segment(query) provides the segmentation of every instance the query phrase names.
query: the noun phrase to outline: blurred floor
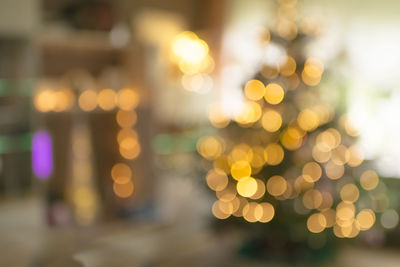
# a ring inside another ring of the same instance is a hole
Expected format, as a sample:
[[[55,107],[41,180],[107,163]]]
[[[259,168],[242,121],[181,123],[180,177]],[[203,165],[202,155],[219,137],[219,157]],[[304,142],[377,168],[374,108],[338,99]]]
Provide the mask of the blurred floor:
[[[46,227],[43,221],[44,215],[42,201],[36,197],[27,198],[11,201],[3,201],[0,205],[0,266],[14,267],[25,266],[31,267],[52,266],[83,266],[87,267],[130,266],[212,266],[287,266],[279,263],[261,263],[237,258],[233,253],[238,236],[216,236],[205,228],[202,222],[177,225],[169,225],[122,223],[115,223],[89,228],[70,228],[66,227],[52,228]],[[354,267],[383,266],[387,267],[400,266],[400,254],[394,251],[349,247],[342,248],[336,260],[323,266],[350,266]]]

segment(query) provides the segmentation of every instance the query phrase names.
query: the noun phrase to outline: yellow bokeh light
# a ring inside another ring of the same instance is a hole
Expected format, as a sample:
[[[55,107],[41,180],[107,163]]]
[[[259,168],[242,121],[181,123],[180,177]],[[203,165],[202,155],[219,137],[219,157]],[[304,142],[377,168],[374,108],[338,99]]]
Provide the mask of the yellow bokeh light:
[[[291,150],[295,150],[299,148],[302,145],[303,141],[302,136],[303,138],[303,136],[299,129],[298,129],[294,127],[288,127],[288,128],[284,130],[282,134],[280,139],[282,144],[286,149]]]
[[[90,111],[94,110],[97,106],[97,93],[93,90],[84,90],[80,95],[78,101],[80,108],[84,111]]]
[[[214,127],[218,128],[222,128],[226,127],[229,123],[230,121],[229,117],[225,114],[224,113],[221,108],[217,105],[213,105],[209,110],[208,115],[209,120]]]
[[[319,233],[323,231],[326,227],[326,225],[327,225],[325,216],[320,213],[315,213],[310,216],[307,221],[307,227],[310,232],[315,233]]]
[[[243,209],[243,216],[246,221],[251,222],[255,222],[261,219],[263,215],[263,210],[262,206],[258,203],[254,202],[250,202],[246,204]]]
[[[116,115],[116,120],[118,124],[121,128],[127,128],[131,127],[136,124],[137,119],[137,115],[135,111],[119,110]]]
[[[229,154],[229,161],[232,163],[242,160],[250,162],[253,158],[253,151],[249,145],[243,143],[235,146]]]
[[[271,132],[275,132],[279,130],[282,124],[282,118],[278,111],[271,110],[267,110],[262,117],[262,126],[266,131]]]
[[[277,165],[281,163],[284,157],[284,151],[282,147],[278,144],[273,143],[268,145],[267,146],[264,151],[264,157],[267,164],[272,165]]]
[[[34,98],[34,105],[36,109],[42,112],[47,112],[51,111],[54,107],[56,103],[56,100],[54,92],[51,90],[42,90],[37,93]]]
[[[265,185],[263,181],[259,179],[255,179],[257,183],[257,188],[256,192],[252,195],[249,197],[252,199],[259,199],[264,196],[266,188],[265,189]]]
[[[116,96],[115,92],[111,89],[102,89],[97,96],[97,101],[99,106],[104,110],[108,111],[113,109],[116,105]]]
[[[253,123],[259,120],[262,114],[262,110],[259,104],[255,102],[251,101],[248,101],[244,103],[243,108],[240,114],[235,118],[238,123],[242,124],[246,124]]]
[[[244,197],[250,197],[256,193],[258,185],[256,180],[254,178],[250,177],[245,177],[241,179],[240,179],[237,184],[237,190],[238,194]]]
[[[322,174],[322,170],[318,163],[314,162],[309,162],[305,164],[302,170],[302,174],[304,178],[307,182],[314,182],[320,179],[320,178]]]
[[[292,21],[287,19],[280,19],[278,22],[277,27],[277,31],[280,36],[284,39],[288,40],[292,40],[295,39],[298,33],[298,29],[296,24]]]
[[[296,63],[294,59],[292,57],[288,56],[287,56],[285,61],[283,65],[281,66],[280,67],[280,73],[285,76],[291,76],[296,70]]]
[[[234,184],[229,184],[226,188],[220,191],[216,191],[216,196],[221,200],[225,202],[228,202],[233,200],[236,196],[237,195],[236,186],[232,185]]]
[[[207,57],[209,49],[207,44],[203,40],[199,39],[195,33],[186,31],[175,37],[172,46],[172,51],[174,56],[177,61],[195,65],[200,65],[203,60]]]
[[[250,100],[254,100],[254,101],[262,99],[265,93],[265,87],[263,83],[261,81],[257,80],[251,80],[247,82],[244,89],[244,93],[246,97]]]
[[[340,191],[340,196],[343,202],[352,203],[354,203],[359,197],[359,191],[356,185],[352,184],[345,184]]]
[[[302,201],[305,207],[309,209],[316,209],[320,207],[323,201],[323,197],[320,191],[315,189],[311,189],[306,192],[305,192],[303,196]]]
[[[324,167],[327,177],[333,180],[336,180],[341,178],[344,174],[344,166],[342,165],[338,165],[334,163],[331,161],[327,162]]]
[[[350,157],[350,153],[347,148],[343,145],[339,145],[336,149],[333,150],[332,155],[332,162],[333,162],[338,165],[343,165],[347,163],[349,161]]]
[[[303,81],[306,85],[313,86],[317,85],[320,81],[324,70],[324,66],[322,62],[317,59],[313,59],[311,58],[306,60],[303,71],[302,72],[302,77]]]
[[[332,209],[328,209],[321,212],[321,214],[323,214],[326,220],[326,227],[333,227],[335,225],[336,219],[336,212]]]
[[[118,91],[117,96],[117,103],[120,109],[125,110],[130,110],[134,109],[138,106],[140,98],[139,99],[139,94],[135,91],[131,89],[127,88],[126,88]]]
[[[215,191],[220,191],[226,188],[228,184],[228,178],[226,174],[221,170],[217,169],[214,169],[209,171],[206,177],[206,180],[208,187]]]
[[[376,172],[372,170],[368,170],[364,172],[363,172],[360,178],[360,183],[363,189],[368,190],[372,190],[376,188],[379,182],[379,178]]]
[[[332,195],[328,192],[322,192],[322,202],[318,209],[322,211],[329,209],[330,209],[333,204],[333,199]]]
[[[318,146],[315,145],[312,150],[312,155],[315,161],[320,162],[318,163],[323,163],[328,162],[331,156],[331,152],[330,150],[326,151],[321,151]]]
[[[121,141],[119,150],[121,155],[122,156],[127,159],[133,159],[137,158],[140,154],[141,150],[141,147],[137,140],[138,139],[129,138],[127,138]]]
[[[299,194],[308,190],[314,187],[314,183],[312,182],[307,182],[304,178],[303,176],[300,176],[296,178],[294,184],[294,188],[297,194]]]
[[[229,217],[230,217],[231,213],[228,211],[232,210],[233,212],[233,207],[231,203],[222,201],[221,200],[217,200],[213,205],[212,208],[212,212],[215,217],[219,219],[225,219]]]
[[[111,170],[111,176],[115,183],[124,184],[128,183],[130,181],[132,174],[132,172],[129,166],[123,163],[118,163],[114,165]]]
[[[249,162],[247,161],[242,160],[240,161],[234,162],[231,167],[231,174],[234,179],[239,180],[243,178],[248,177],[251,175],[251,166]]]
[[[347,163],[349,166],[354,167],[359,166],[364,160],[364,155],[360,147],[356,145],[353,145],[348,148],[349,155],[349,159]]]
[[[130,181],[124,184],[118,183],[114,183],[113,186],[113,190],[116,195],[121,198],[126,198],[130,197],[133,193],[134,189],[134,185],[133,185],[132,181]]]
[[[54,106],[54,111],[59,112],[68,110],[72,108],[75,102],[75,96],[72,90],[67,89],[64,89],[54,92],[55,103]]]
[[[267,202],[262,202],[264,203],[260,203],[260,205],[262,209],[262,215],[260,219],[259,217],[259,221],[262,223],[266,223],[272,220],[274,216],[275,212],[274,208],[271,204]]]
[[[281,176],[277,175],[270,177],[267,182],[267,192],[273,196],[279,196],[283,194],[286,191],[287,187],[287,183],[285,179]]]
[[[221,140],[216,137],[211,136],[207,136],[199,139],[197,143],[197,150],[201,156],[209,160],[211,160],[215,159],[221,155],[223,153],[224,147],[221,141]]]
[[[297,121],[301,129],[302,129],[305,131],[311,131],[318,127],[319,123],[318,115],[312,110],[310,109],[305,109],[301,111],[298,116]]]
[[[360,230],[364,231],[370,229],[374,224],[376,219],[375,214],[371,209],[363,209],[358,213],[356,217],[356,221],[360,228]]]
[[[119,130],[119,131],[117,135],[117,140],[118,144],[121,144],[122,141],[129,138],[131,139],[138,140],[138,135],[136,131],[130,128],[126,128]]]
[[[284,89],[279,84],[275,83],[271,83],[267,85],[265,89],[265,93],[264,97],[266,101],[270,104],[275,105],[281,103],[284,97]]]

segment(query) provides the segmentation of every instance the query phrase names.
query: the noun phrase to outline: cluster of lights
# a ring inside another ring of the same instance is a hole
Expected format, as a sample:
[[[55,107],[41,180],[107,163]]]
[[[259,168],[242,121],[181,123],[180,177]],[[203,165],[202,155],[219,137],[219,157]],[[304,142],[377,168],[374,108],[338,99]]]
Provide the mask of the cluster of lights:
[[[139,99],[137,93],[132,89],[127,88],[117,91],[107,88],[99,91],[89,89],[81,92],[77,99],[77,97],[73,90],[69,89],[44,89],[37,92],[34,97],[34,105],[37,110],[41,112],[61,112],[70,111],[74,106],[77,101],[80,109],[86,112],[90,112],[98,108],[105,111],[110,111],[116,108],[127,110],[134,109],[138,104]]]
[[[138,135],[134,128],[137,121],[137,114],[135,110],[139,103],[139,96],[137,92],[130,88],[124,88],[118,91],[107,88],[99,91],[91,89],[82,91],[77,98],[71,89],[63,89],[59,90],[47,89],[39,90],[34,97],[34,105],[37,110],[41,112],[56,112],[69,111],[75,106],[76,101],[83,112],[91,112],[99,108],[104,111],[111,111],[117,108],[116,121],[120,128],[117,137],[120,155],[127,160],[132,160],[137,158],[141,152],[141,147],[139,142]],[[132,180],[132,172],[129,166],[124,163],[117,163],[112,167],[111,174],[113,181],[113,191],[119,197],[126,198],[132,195],[134,187]],[[91,170],[83,170],[85,165],[88,169],[91,164],[82,164],[82,158],[80,163],[74,164],[74,175],[80,176],[90,174]],[[81,192],[86,189],[79,189],[73,198],[78,207],[83,203],[90,203],[87,199],[83,199]],[[82,219],[82,221],[90,221],[88,215],[86,219]],[[85,156],[88,152],[82,151],[81,154]],[[80,209],[76,209],[78,213],[81,214]],[[85,146],[80,147],[76,147],[82,150]],[[81,215],[76,218],[83,218]],[[90,159],[85,158],[86,162]]]
[[[206,42],[198,37],[194,32],[186,31],[177,35],[174,39],[171,46],[171,56],[172,60],[183,74],[181,78],[182,87],[189,91],[201,93],[206,93],[213,87],[213,81],[209,74],[214,70],[214,61],[209,52],[209,48]]]
[[[119,109],[116,114],[116,121],[120,128],[120,129],[117,135],[117,140],[119,147],[119,151],[122,157],[127,160],[134,160],[140,155],[141,151],[138,135],[134,128],[137,121],[137,114],[135,110],[139,103],[139,96],[136,91],[129,89],[121,89],[117,94],[117,101]],[[134,188],[132,177],[132,171],[128,164],[120,162],[114,165],[111,170],[111,176],[113,180],[113,190],[116,195],[121,198],[128,198],[133,194]]]
[[[276,215],[273,203],[277,201],[292,200],[294,212],[308,216],[306,227],[311,233],[320,233],[329,227],[338,238],[354,238],[362,231],[369,230],[376,222],[377,213],[382,213],[381,225],[386,228],[394,228],[400,219],[397,212],[389,208],[389,201],[385,193],[385,186],[376,173],[363,167],[364,156],[360,148],[352,144],[352,138],[359,134],[345,114],[339,118],[337,128],[330,127],[336,122],[333,108],[316,97],[315,93],[309,92],[306,88],[317,86],[320,82],[324,71],[324,64],[319,59],[309,58],[301,65],[291,56],[285,55],[274,64],[264,65],[260,72],[261,76],[271,82],[265,84],[260,80],[250,80],[244,86],[243,90],[245,98],[241,111],[232,118],[224,113],[218,106],[213,106],[209,112],[209,121],[217,128],[226,128],[233,122],[242,128],[248,128],[233,139],[216,136],[206,136],[198,140],[197,149],[202,157],[214,163],[206,176],[207,185],[216,193],[217,199],[212,208],[213,215],[219,219],[226,219],[231,216],[242,217],[249,222],[269,222]],[[296,25],[295,0],[280,1],[277,33],[284,39],[291,41],[298,35],[298,29]],[[318,32],[317,27],[312,27],[310,20],[300,26],[303,33],[314,35]],[[280,173],[278,165],[291,164],[284,173]],[[339,194],[333,194],[332,185],[336,185]],[[268,30],[267,38],[269,43],[270,34]],[[263,170],[270,170],[267,175]],[[371,202],[371,208],[366,207]],[[361,198],[362,192],[366,197]]]

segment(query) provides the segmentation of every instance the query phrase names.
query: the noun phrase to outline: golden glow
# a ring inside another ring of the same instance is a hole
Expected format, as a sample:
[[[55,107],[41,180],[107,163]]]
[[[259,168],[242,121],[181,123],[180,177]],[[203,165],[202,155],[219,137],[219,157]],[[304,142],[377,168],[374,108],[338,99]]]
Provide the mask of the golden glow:
[[[212,212],[215,217],[219,219],[224,219],[228,218],[233,210],[233,207],[231,203],[229,202],[225,202],[220,200],[216,200],[218,201],[215,201],[212,207]]]
[[[339,145],[334,151],[333,149],[332,158],[332,162],[333,162],[338,165],[343,165],[347,163],[349,161],[350,157],[350,153],[347,148],[343,145]]]
[[[277,31],[280,36],[284,39],[288,40],[292,40],[295,39],[298,33],[298,29],[296,24],[292,21],[287,19],[280,19],[278,22],[277,27]]]
[[[301,129],[302,129],[305,131],[311,131],[318,127],[319,123],[318,116],[313,110],[309,109],[305,109],[300,112],[298,116],[297,121]]]
[[[291,76],[296,70],[296,63],[295,61],[292,57],[288,56],[287,55],[285,63],[281,66],[280,67],[280,73],[285,76]]]
[[[36,109],[42,112],[47,112],[51,111],[54,107],[56,103],[56,99],[53,91],[51,90],[42,90],[35,95],[34,100],[34,105]]]
[[[199,39],[197,35],[192,32],[186,31],[175,37],[172,46],[172,50],[175,57],[178,61],[190,64],[200,64],[207,57],[208,53],[208,46],[203,40]]]
[[[72,90],[67,89],[64,89],[54,92],[55,103],[54,106],[54,111],[59,112],[68,110],[72,108],[75,102],[75,96]]]
[[[307,221],[307,227],[310,232],[315,233],[319,233],[321,232],[326,228],[327,224],[325,216],[320,213],[315,213],[310,216]]]
[[[230,120],[228,116],[226,116],[218,105],[213,105],[210,109],[208,113],[208,116],[209,120],[214,127],[219,128],[223,128],[227,126],[229,124]]]
[[[341,198],[344,202],[353,203],[358,200],[359,195],[359,191],[356,185],[352,184],[346,184],[345,187],[344,185],[340,191],[340,194]]]
[[[293,127],[288,127],[288,128],[284,130],[282,134],[280,139],[282,144],[286,149],[291,150],[295,150],[299,148],[302,145],[303,141],[302,137],[303,137],[302,133],[297,128]]]
[[[267,182],[267,192],[273,196],[279,196],[283,194],[286,191],[287,187],[287,183],[285,179],[281,176],[276,175],[269,178]]]
[[[136,131],[130,128],[125,128],[120,130],[119,131],[117,136],[117,140],[118,144],[121,144],[122,141],[126,139],[131,139],[138,140],[138,135]]]
[[[364,159],[364,155],[360,147],[356,145],[353,145],[348,148],[349,155],[349,159],[347,163],[349,166],[354,167],[358,166],[362,163]]]
[[[138,157],[141,151],[141,147],[137,140],[138,139],[127,138],[121,141],[119,150],[121,155],[125,158],[128,159],[134,159]]]
[[[133,193],[134,189],[134,185],[133,185],[132,181],[130,181],[124,184],[118,183],[114,183],[113,186],[113,190],[116,195],[121,198],[126,198],[130,197]]]
[[[366,170],[368,171],[363,172],[360,178],[360,183],[363,189],[368,190],[372,190],[376,188],[379,182],[379,178],[375,171],[371,170]]]
[[[240,114],[235,118],[238,123],[242,124],[246,124],[253,123],[259,120],[262,114],[262,110],[259,104],[255,102],[252,101],[248,101],[244,103],[243,108]]]
[[[262,118],[262,126],[266,131],[271,132],[275,132],[279,130],[282,124],[282,120],[281,116],[277,111],[271,110],[267,110],[264,114]]]
[[[305,207],[309,209],[316,209],[320,207],[323,201],[323,197],[320,191],[315,189],[310,189],[303,195],[303,199],[302,200]]]
[[[208,137],[201,137],[197,143],[197,150],[201,156],[209,160],[212,160],[218,157],[222,154],[224,149],[223,145],[221,141],[215,137],[211,136],[206,136]]]
[[[324,66],[322,62],[316,59],[311,59],[311,58],[306,60],[303,71],[302,72],[302,77],[303,81],[306,85],[313,86],[317,85],[320,81],[324,70]]]
[[[328,162],[331,156],[331,150],[325,151],[320,150],[318,146],[315,145],[312,150],[312,155],[315,161],[320,162],[318,163],[323,163]]]
[[[115,183],[124,184],[128,183],[131,180],[132,172],[129,166],[123,163],[118,163],[114,165],[111,170],[111,176]]]
[[[239,180],[237,184],[237,190],[238,194],[244,197],[250,197],[256,193],[257,191],[257,186],[258,186],[257,182],[254,178],[250,177],[244,177]]]
[[[235,146],[229,154],[229,161],[232,163],[243,160],[246,161],[250,162],[252,160],[253,156],[253,151],[249,145],[243,143]]]
[[[259,219],[260,222],[265,223],[266,223],[272,220],[274,216],[275,212],[274,208],[271,204],[267,202],[262,202],[264,203],[260,203],[260,205],[262,209],[262,215]]]
[[[284,151],[282,147],[278,144],[273,143],[268,145],[267,146],[264,151],[264,157],[267,164],[272,165],[277,165],[281,163],[284,157]]]
[[[239,180],[243,178],[248,177],[251,175],[251,167],[248,161],[245,161],[241,160],[243,161],[238,161],[233,163],[231,167],[231,174],[234,179]]]
[[[250,100],[254,100],[254,101],[262,99],[265,93],[265,87],[263,83],[261,81],[257,80],[251,80],[247,82],[244,89],[244,93],[246,97]]]
[[[314,187],[314,183],[312,182],[307,182],[304,178],[303,176],[298,176],[300,177],[297,177],[294,183],[294,188],[297,194],[299,194],[310,189]]]
[[[333,204],[333,199],[332,195],[328,192],[322,192],[322,202],[318,209],[322,211],[325,210],[330,209]]]
[[[226,188],[228,184],[228,178],[226,174],[221,170],[217,169],[214,169],[209,171],[206,177],[206,180],[208,187],[215,191],[220,191]]]
[[[79,105],[82,110],[88,112],[94,110],[97,106],[97,93],[93,90],[86,90],[80,94],[78,101]]]
[[[136,123],[137,119],[137,115],[135,111],[133,111],[119,110],[116,115],[116,120],[118,124],[121,128],[127,128],[131,127]]]
[[[336,180],[341,178],[344,174],[344,166],[342,165],[337,165],[331,161],[327,162],[324,167],[327,177],[333,180]]]
[[[97,101],[99,106],[104,110],[108,111],[113,109],[116,105],[116,96],[115,92],[111,89],[102,89],[97,96]]]
[[[263,181],[259,179],[255,179],[257,183],[257,188],[256,192],[252,195],[249,197],[252,199],[259,199],[264,196],[266,190],[265,185]]]
[[[375,214],[371,209],[363,209],[358,213],[356,217],[356,221],[360,229],[360,230],[364,231],[370,229],[374,224],[376,219]]]
[[[236,187],[232,184],[230,185],[229,185],[224,189],[221,191],[216,191],[216,196],[221,200],[225,202],[227,202],[231,201],[235,198],[237,194]]]
[[[323,214],[326,220],[326,227],[333,227],[335,225],[336,219],[336,214],[334,210],[332,209],[328,209],[321,212],[321,214]]]
[[[263,207],[259,204],[255,202],[250,202],[246,204],[243,209],[243,216],[246,221],[251,222],[255,222],[261,219],[263,215]]]
[[[281,103],[284,97],[284,90],[279,84],[275,83],[271,83],[266,86],[265,94],[264,97],[266,101],[270,104],[275,105]]]
[[[305,164],[302,170],[302,174],[304,178],[307,182],[314,182],[319,180],[322,174],[322,170],[318,163],[314,162],[310,162]]]
[[[131,89],[127,88],[126,88],[118,91],[117,96],[117,103],[120,109],[125,110],[130,110],[134,109],[138,106],[139,102],[139,94],[135,91]]]

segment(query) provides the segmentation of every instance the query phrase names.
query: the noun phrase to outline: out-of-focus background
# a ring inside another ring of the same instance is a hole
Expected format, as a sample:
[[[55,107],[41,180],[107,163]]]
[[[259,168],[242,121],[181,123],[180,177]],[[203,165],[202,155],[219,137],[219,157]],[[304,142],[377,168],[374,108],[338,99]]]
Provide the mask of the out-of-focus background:
[[[400,80],[400,25],[398,1],[234,0],[1,0],[0,6],[0,266],[7,266],[238,266],[400,266],[399,206],[400,174]]]

